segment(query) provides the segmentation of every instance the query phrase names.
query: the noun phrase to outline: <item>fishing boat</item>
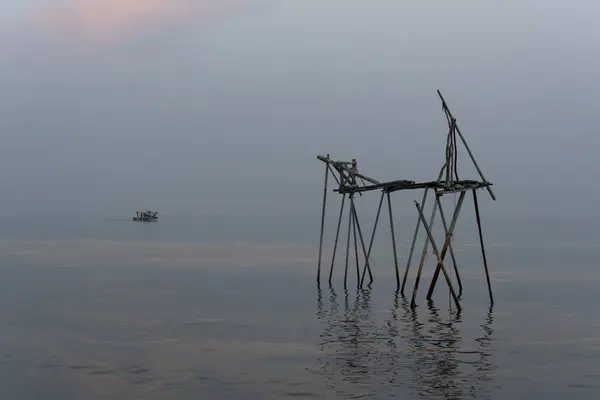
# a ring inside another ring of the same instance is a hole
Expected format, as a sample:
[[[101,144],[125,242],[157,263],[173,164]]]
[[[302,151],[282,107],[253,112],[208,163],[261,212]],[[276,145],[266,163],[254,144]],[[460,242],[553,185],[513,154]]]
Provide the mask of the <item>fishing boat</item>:
[[[157,221],[158,219],[158,212],[151,211],[150,209],[146,208],[146,210],[144,211],[137,211],[135,217],[133,217],[133,221]]]

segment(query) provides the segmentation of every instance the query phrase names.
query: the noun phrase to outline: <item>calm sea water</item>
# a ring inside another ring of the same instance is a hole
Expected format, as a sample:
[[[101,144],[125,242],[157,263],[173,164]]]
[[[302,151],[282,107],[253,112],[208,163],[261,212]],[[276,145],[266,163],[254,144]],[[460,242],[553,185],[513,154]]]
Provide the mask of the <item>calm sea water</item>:
[[[569,218],[486,220],[485,231],[496,302],[490,309],[481,262],[472,227],[459,226],[455,247],[464,288],[462,313],[450,306],[447,287],[440,283],[433,305],[424,299],[433,266],[433,254],[429,253],[415,311],[395,291],[395,276],[387,231],[377,238],[372,261],[375,280],[371,288],[356,290],[355,261],[351,258],[348,291],[343,290],[343,251],[338,254],[332,289],[325,284],[318,290],[315,279],[319,219],[270,218],[210,218],[189,220],[166,217],[154,224],[91,218],[4,219],[0,233],[0,399],[324,399],[347,398],[482,399],[594,399],[600,397],[600,345],[598,239],[595,221]],[[414,220],[397,224],[402,269]],[[324,274],[329,272],[330,249],[326,251]],[[412,291],[414,269],[407,290]]]

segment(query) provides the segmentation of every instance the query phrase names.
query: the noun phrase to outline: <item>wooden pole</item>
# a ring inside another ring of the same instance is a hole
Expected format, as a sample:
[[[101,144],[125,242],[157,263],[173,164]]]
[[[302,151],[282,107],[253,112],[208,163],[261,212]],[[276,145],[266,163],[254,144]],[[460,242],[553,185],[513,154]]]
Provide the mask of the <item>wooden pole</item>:
[[[452,115],[440,91],[438,89],[437,92],[442,102],[444,110],[448,115],[450,119],[453,126],[456,130],[471,159],[483,182],[487,182],[476,160],[475,159],[473,154],[467,143],[458,126],[455,119]],[[493,200],[497,200],[490,186],[486,186],[488,191]]]
[[[449,244],[449,248],[454,271],[456,276],[458,287],[458,293],[459,299],[462,295],[463,289],[462,280],[459,271],[458,266],[454,252],[452,243],[452,239]],[[439,207],[441,217],[444,229],[446,235],[451,234],[449,235],[453,236],[453,231],[450,233],[444,213],[440,198],[438,198],[439,203],[438,207]],[[427,297],[430,299],[430,296]]]
[[[360,286],[360,274],[359,257],[358,253],[357,236],[356,221],[353,217],[353,231],[355,260],[356,264],[357,282],[357,288],[361,287]]]
[[[406,284],[413,255],[421,223],[420,217],[417,217],[417,222],[413,237],[405,270],[402,282],[401,289],[401,295],[404,296],[404,293]],[[429,188],[425,188],[421,204],[421,207],[424,207],[428,194]]]
[[[376,232],[383,202],[385,194],[384,190],[382,192],[379,203],[378,208],[378,209],[371,236],[368,250],[367,255],[367,257],[370,257],[371,252]],[[362,288],[362,286],[364,281],[366,270],[366,262],[364,266],[360,284]]]
[[[445,240],[441,253],[441,262],[445,261],[446,252],[449,247],[452,256],[454,250],[452,249],[451,240],[458,218],[465,196],[466,192],[461,192],[455,209],[453,213],[453,218],[449,228],[446,226],[445,219],[443,215],[442,207],[440,199],[436,197],[436,201],[444,222]],[[439,275],[441,269],[439,263],[437,264],[427,295],[427,299],[431,300]],[[454,263],[458,281],[461,288],[462,286],[454,258],[452,257]],[[462,293],[462,289],[460,289],[460,293]]]
[[[446,150],[446,160],[445,164],[446,170],[446,180],[445,184],[446,188],[450,188],[452,183],[452,162],[453,158],[452,155],[453,145],[452,147],[453,131],[452,127],[449,123],[449,131],[447,135]]]
[[[350,247],[351,233],[353,222],[353,213],[349,211],[348,220],[347,238],[346,247],[345,267],[344,274],[344,288],[346,291],[347,287],[348,264],[349,260],[349,251]],[[350,195],[350,199],[352,202],[352,195]]]
[[[317,158],[323,162],[333,164],[336,169],[344,171],[353,177],[357,177],[362,179],[370,183],[375,184],[379,184],[380,182],[374,179],[352,170],[352,168],[346,165],[356,165],[356,160],[348,162],[344,162],[334,161],[327,158],[323,156],[318,155]]]
[[[351,212],[353,212],[358,232],[361,245],[365,259],[366,267],[369,274],[371,284],[373,282],[373,278],[372,273],[369,262],[369,258],[364,241],[363,235],[356,209],[353,199],[351,199]]]
[[[340,181],[335,174],[334,170],[333,169],[330,164],[327,164],[327,166],[331,174],[334,178],[339,187],[340,184]]]
[[[339,236],[341,225],[343,215],[345,199],[346,199],[346,195],[344,194],[342,198],[338,220],[335,239],[332,258],[328,281],[330,286],[331,286],[333,270],[335,262],[336,255],[339,238]]]
[[[413,238],[405,270],[402,282],[401,291],[401,295],[404,296],[404,292],[412,259],[420,227],[421,221],[419,217],[417,217],[417,222],[413,237]],[[425,206],[425,205],[429,189],[430,188],[425,188],[421,204],[422,210]],[[438,175],[436,182],[439,182],[443,176],[446,165],[443,165]]]
[[[422,252],[421,258],[417,272],[417,276],[415,282],[411,299],[411,307],[413,307],[420,282],[421,277],[427,253],[428,245],[430,240],[430,236],[426,236],[425,241]],[[429,226],[433,226],[437,209],[437,202],[434,202],[432,213],[430,219]],[[420,211],[423,209],[419,207]]]
[[[392,211],[392,207],[390,194],[391,193],[387,192],[387,198],[390,224],[392,243],[394,256],[395,274],[396,275],[397,291],[400,289],[400,284],[399,269],[396,242],[394,223]]]
[[[480,215],[476,190],[472,190],[473,194],[474,204],[479,235],[480,243],[484,265],[485,270],[488,289],[491,304],[493,307],[494,301],[492,291],[491,284],[487,262],[484,243],[483,239],[482,228],[481,224]]]
[[[327,193],[328,185],[329,167],[330,169],[328,162],[325,165],[325,173],[324,186],[322,206],[321,222],[320,235],[320,240],[318,257],[318,261],[317,282],[320,286],[322,252],[324,232],[325,217],[326,207]],[[327,159],[329,159],[331,155],[327,154]]]
[[[433,250],[436,256],[438,261],[437,266],[441,268],[450,290],[453,299],[454,299],[457,309],[461,311],[461,308],[459,300],[454,289],[448,273],[442,261],[436,245],[432,234],[423,214],[418,202],[415,202],[419,215],[422,220],[425,229],[432,245]],[[413,297],[411,301],[411,307],[415,308],[415,297],[417,291],[413,292]],[[448,238],[446,238],[446,242],[444,244],[444,248],[447,248],[448,244]]]

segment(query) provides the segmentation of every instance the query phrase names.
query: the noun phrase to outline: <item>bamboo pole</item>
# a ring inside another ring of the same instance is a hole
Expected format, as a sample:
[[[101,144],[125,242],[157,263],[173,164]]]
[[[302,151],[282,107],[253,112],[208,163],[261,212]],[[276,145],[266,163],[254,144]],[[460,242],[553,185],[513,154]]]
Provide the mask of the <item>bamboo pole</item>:
[[[338,220],[335,239],[332,258],[329,275],[329,277],[328,281],[330,286],[331,286],[333,270],[335,262],[336,255],[339,238],[340,229],[343,215],[345,199],[346,199],[346,195],[344,194],[342,198]]]
[[[460,303],[452,284],[448,273],[442,261],[436,245],[432,234],[423,214],[418,202],[415,202],[420,218],[421,218],[435,254],[437,258],[438,262],[438,266],[442,271],[449,287],[452,297],[459,312],[461,309]],[[413,298],[411,301],[411,307],[415,308],[415,298],[416,290],[413,294]],[[444,244],[444,250],[448,245],[448,237]]]
[[[370,256],[377,228],[383,202],[385,194],[384,190],[382,192],[379,203],[378,208],[378,209],[371,236],[368,250],[367,255],[367,260]],[[366,270],[366,264],[367,266],[366,262],[364,266],[360,284],[362,288],[362,286],[364,281]]]
[[[494,302],[492,291],[491,282],[488,267],[483,238],[481,222],[480,215],[476,190],[472,190],[473,194],[474,204],[479,235],[480,243],[486,276],[487,283],[490,300],[492,307]]]
[[[447,113],[451,120],[452,125],[454,126],[470,157],[483,182],[487,182],[476,160],[475,159],[473,154],[467,143],[458,126],[455,119],[452,115],[446,102],[444,98],[439,90],[436,90],[442,102],[444,110]],[[488,191],[493,200],[497,200],[490,186],[486,186]]]
[[[393,217],[392,210],[391,198],[389,193],[386,193],[387,197],[390,225],[392,242],[394,257],[395,272],[397,287],[397,292],[400,288],[400,284],[399,269],[397,252],[395,232]]]
[[[361,245],[365,259],[367,270],[369,274],[371,284],[373,281],[373,277],[372,272],[370,266],[369,259],[365,244],[359,219],[357,213],[354,201],[351,197],[351,209],[354,214],[354,216],[358,232]]]
[[[465,196],[465,192],[461,192],[457,205],[453,213],[453,217],[449,229],[444,222],[445,236],[445,241],[441,253],[441,262],[445,261],[446,252],[449,247],[452,256],[453,252],[453,248],[452,250],[451,240]],[[427,299],[431,300],[440,272],[440,266],[438,262],[427,294]],[[452,257],[455,264],[455,270],[457,274],[459,285],[462,288],[462,286],[454,258]],[[440,209],[440,213],[442,213],[442,206],[439,197],[436,200]],[[462,289],[459,292],[462,293]],[[444,220],[443,214],[442,219]]]
[[[427,235],[426,238],[421,257],[420,263],[419,265],[411,299],[411,308],[414,304],[419,285],[424,264],[427,253],[428,244],[431,239],[431,235]],[[429,226],[433,226],[434,221],[437,208],[437,202],[434,202],[432,213],[430,219]],[[425,219],[421,219],[420,212],[419,217],[423,222]],[[430,228],[425,227],[427,231]],[[417,209],[422,210],[422,208],[420,207]]]
[[[418,235],[420,229],[421,221],[419,217],[417,217],[417,223],[415,229],[407,262],[402,282],[401,291],[401,295],[404,296],[405,288],[414,251]],[[423,196],[421,203],[422,210],[425,206],[427,198],[428,193],[430,189],[429,188],[425,188]],[[436,182],[439,182],[443,176],[445,165],[443,165],[438,175]],[[428,240],[426,237],[426,242]]]
[[[330,168],[328,163],[326,163],[325,170],[324,188],[323,195],[322,207],[321,220],[320,236],[318,260],[317,283],[320,284],[321,270],[322,251],[323,245],[324,232],[325,218],[326,207],[327,195],[328,184],[329,168]],[[329,159],[331,155],[327,154],[327,159]]]
[[[360,286],[360,274],[359,257],[358,253],[357,236],[356,221],[353,217],[353,226],[354,250],[356,266],[357,280],[357,288],[361,287]]]
[[[348,220],[347,238],[346,245],[346,255],[345,259],[344,280],[344,288],[346,291],[347,287],[348,264],[349,260],[349,253],[350,247],[351,233],[353,222],[353,213],[349,211]],[[352,202],[352,196],[350,199],[351,199]]]

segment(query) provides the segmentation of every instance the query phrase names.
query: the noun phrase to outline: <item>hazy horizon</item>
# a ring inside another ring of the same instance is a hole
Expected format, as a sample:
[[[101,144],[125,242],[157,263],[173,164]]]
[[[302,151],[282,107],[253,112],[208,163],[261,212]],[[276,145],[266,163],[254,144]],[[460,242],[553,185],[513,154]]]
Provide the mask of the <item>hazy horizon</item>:
[[[147,205],[166,214],[312,215],[319,212],[323,169],[315,155],[331,153],[333,158],[358,158],[361,171],[378,179],[433,180],[443,161],[446,128],[436,89],[442,90],[488,180],[494,182],[499,202],[485,204],[486,214],[600,215],[595,206],[596,189],[574,190],[595,179],[595,149],[600,143],[595,121],[600,82],[596,73],[599,58],[593,51],[598,29],[591,19],[599,7],[586,0],[567,5],[557,1],[507,1],[491,4],[469,1],[434,4],[381,0],[367,3],[356,1],[204,0],[137,1],[63,0],[7,0],[0,5],[0,138],[0,184],[3,188],[1,215],[37,213],[83,215],[96,210],[103,215],[121,215]],[[466,153],[461,151],[462,178],[476,178]],[[400,194],[409,205],[420,193]]]

